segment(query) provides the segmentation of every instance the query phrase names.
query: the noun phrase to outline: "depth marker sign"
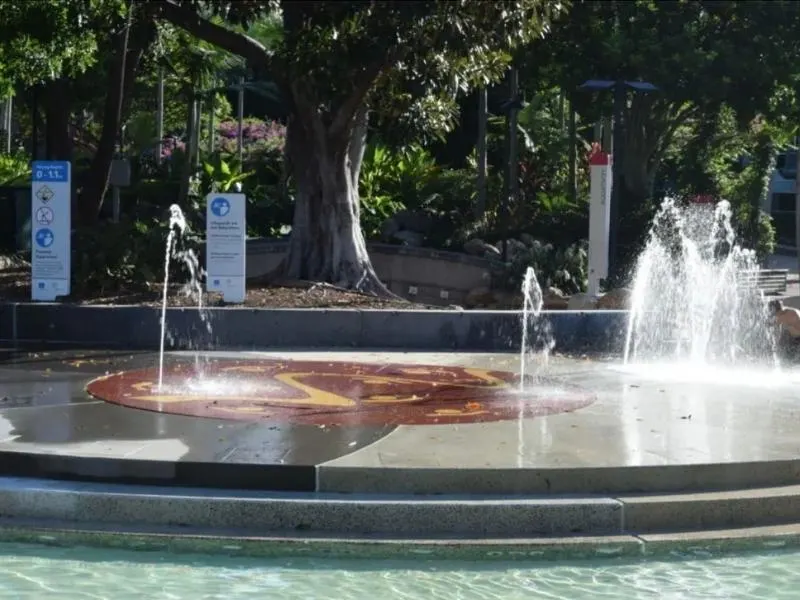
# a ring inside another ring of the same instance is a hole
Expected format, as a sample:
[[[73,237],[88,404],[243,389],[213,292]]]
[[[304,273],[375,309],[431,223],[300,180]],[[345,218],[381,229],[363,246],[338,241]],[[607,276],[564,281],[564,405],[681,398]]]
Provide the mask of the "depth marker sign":
[[[32,165],[32,195],[31,232],[32,279],[31,292],[33,301],[54,301],[57,297],[70,295],[71,264],[71,164],[66,161],[35,161]]]

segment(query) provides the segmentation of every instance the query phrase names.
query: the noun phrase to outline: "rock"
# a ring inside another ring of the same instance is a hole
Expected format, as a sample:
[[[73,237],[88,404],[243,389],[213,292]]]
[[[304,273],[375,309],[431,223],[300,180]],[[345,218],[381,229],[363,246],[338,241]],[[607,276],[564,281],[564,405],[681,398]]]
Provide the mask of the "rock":
[[[464,303],[467,307],[476,307],[485,306],[494,302],[495,300],[494,295],[488,287],[479,287],[474,289],[467,293]]]
[[[402,230],[393,234],[393,239],[402,241],[404,246],[415,247],[422,247],[424,240],[424,234],[407,230]]]
[[[412,231],[425,234],[430,231],[432,224],[432,219],[426,212],[406,210],[398,211],[392,218],[397,224],[399,229]]]
[[[507,292],[499,291],[494,293],[495,299],[494,305],[500,309],[520,310],[523,306],[523,297],[521,292]]]
[[[591,310],[596,307],[597,299],[585,293],[580,293],[572,296],[567,303],[567,308],[570,310]]]
[[[528,246],[522,242],[513,238],[506,240],[507,252],[507,257],[508,261],[512,262],[520,256],[526,254],[528,251]]]
[[[501,256],[501,252],[495,247],[477,238],[467,240],[463,247],[464,251],[468,254],[476,256],[481,256],[489,258],[498,258]]]
[[[434,220],[428,215],[423,212],[416,212],[408,210],[402,210],[385,220],[381,226],[381,237],[385,240],[390,240],[396,237],[398,232],[406,231],[421,234],[423,238],[430,230]]]
[[[611,290],[598,298],[597,308],[607,310],[620,310],[627,309],[630,302],[631,290],[624,288],[619,288]]]
[[[568,307],[569,298],[559,289],[555,287],[550,287],[543,293],[543,308],[546,310],[566,310]]]
[[[394,218],[389,218],[382,223],[381,228],[381,238],[386,241],[391,241],[396,233],[400,231],[400,226]]]

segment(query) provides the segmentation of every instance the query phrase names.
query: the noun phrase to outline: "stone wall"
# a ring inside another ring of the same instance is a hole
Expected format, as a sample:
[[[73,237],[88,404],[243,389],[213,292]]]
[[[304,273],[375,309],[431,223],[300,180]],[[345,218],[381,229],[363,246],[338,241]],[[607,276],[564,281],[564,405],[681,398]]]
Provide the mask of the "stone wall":
[[[368,244],[368,252],[378,275],[391,291],[400,296],[419,303],[445,306],[454,304],[462,305],[471,290],[490,286],[490,260],[464,254],[412,247],[384,244]],[[247,241],[247,277],[258,277],[277,267],[287,250],[288,241],[256,238]]]
[[[411,310],[291,309],[212,308],[206,310],[211,333],[196,308],[170,308],[167,315],[168,348],[175,349],[253,350],[275,348],[329,348],[333,349],[374,348],[425,351],[518,351],[522,333],[520,311]],[[160,308],[145,306],[90,306],[38,303],[0,304],[0,344],[29,344],[59,347],[89,347],[157,350],[160,342]],[[569,352],[621,352],[628,312],[595,310],[585,312],[555,311],[542,315],[550,324],[556,351]]]

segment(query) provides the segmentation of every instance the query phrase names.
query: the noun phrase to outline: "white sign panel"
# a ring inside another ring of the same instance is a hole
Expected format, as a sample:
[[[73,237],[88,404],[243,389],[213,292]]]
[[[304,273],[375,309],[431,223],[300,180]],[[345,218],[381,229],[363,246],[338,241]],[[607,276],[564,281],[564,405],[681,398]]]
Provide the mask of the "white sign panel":
[[[66,161],[35,161],[32,165],[32,245],[32,300],[37,301],[52,301],[61,296],[70,294],[71,260],[71,170],[70,163]]]
[[[246,198],[244,194],[221,194],[211,193],[206,198],[207,204],[206,227],[206,253],[207,291],[222,292],[224,301],[238,303],[245,301],[246,247]]]

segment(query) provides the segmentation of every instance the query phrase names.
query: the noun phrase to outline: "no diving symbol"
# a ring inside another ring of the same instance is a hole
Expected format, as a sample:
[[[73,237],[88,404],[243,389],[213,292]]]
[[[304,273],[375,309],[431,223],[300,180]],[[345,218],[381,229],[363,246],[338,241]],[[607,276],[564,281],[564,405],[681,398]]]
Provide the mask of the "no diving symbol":
[[[53,211],[48,207],[41,207],[36,211],[35,218],[38,224],[45,226],[52,224],[54,217]]]

